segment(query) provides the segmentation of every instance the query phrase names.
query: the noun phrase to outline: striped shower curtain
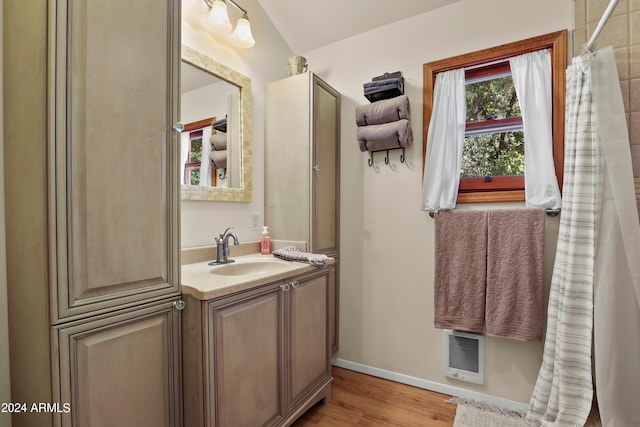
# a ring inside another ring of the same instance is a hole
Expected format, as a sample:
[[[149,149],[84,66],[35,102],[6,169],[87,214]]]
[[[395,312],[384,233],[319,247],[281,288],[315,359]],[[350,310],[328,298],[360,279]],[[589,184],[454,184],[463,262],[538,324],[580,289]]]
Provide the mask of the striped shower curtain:
[[[607,48],[592,54],[574,58],[567,70],[565,145],[565,164],[562,212],[548,308],[547,329],[542,363],[526,419],[530,426],[583,426],[590,412],[594,393],[592,366],[595,366],[595,384],[603,425],[607,427],[640,426],[640,417],[636,400],[640,392],[640,276],[640,227],[635,201],[629,144],[625,117],[612,48]]]
[[[527,414],[527,422],[531,425],[583,426],[590,411],[593,394],[591,360],[593,305],[593,275],[595,252],[595,221],[598,207],[597,198],[601,172],[600,155],[593,126],[593,109],[587,57],[575,58],[567,70],[566,118],[565,133],[565,157],[562,211],[548,307],[547,326],[542,364]]]

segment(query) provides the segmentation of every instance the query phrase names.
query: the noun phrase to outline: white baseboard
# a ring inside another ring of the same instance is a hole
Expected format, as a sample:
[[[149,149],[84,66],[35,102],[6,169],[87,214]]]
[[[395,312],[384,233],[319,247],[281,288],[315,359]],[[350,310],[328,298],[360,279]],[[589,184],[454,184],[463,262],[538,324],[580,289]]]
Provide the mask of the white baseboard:
[[[528,404],[523,403],[490,395],[464,389],[446,384],[430,381],[415,377],[362,364],[338,358],[334,358],[332,362],[335,366],[393,381],[444,394],[484,402],[502,408],[515,411],[526,412],[528,408]]]

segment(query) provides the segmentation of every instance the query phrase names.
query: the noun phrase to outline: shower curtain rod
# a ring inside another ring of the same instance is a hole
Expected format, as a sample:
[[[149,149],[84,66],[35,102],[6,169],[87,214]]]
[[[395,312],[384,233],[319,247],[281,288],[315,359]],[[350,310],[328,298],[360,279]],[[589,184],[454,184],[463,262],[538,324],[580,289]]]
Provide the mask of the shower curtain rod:
[[[594,44],[600,33],[607,22],[613,11],[618,4],[619,0],[611,0],[599,22],[591,37],[587,43],[584,47],[584,51],[590,52],[592,51]]]

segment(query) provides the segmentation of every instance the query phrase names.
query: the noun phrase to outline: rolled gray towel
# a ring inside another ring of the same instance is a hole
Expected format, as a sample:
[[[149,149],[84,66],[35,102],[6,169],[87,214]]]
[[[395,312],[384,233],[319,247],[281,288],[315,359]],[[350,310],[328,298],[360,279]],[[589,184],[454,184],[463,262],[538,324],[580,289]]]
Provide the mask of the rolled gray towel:
[[[227,166],[227,152],[226,150],[222,150],[220,151],[211,151],[209,155],[210,160],[212,164],[213,168],[218,169],[226,168]]]
[[[404,94],[404,79],[401,77],[395,77],[378,79],[374,77],[373,82],[364,83],[363,86],[364,96],[371,102],[393,98]]]
[[[211,150],[214,151],[226,150],[227,148],[227,134],[222,132],[218,132],[212,135],[211,134],[210,140]]]
[[[410,111],[409,100],[406,94],[401,96],[374,102],[369,104],[356,107],[356,124],[359,126],[381,124],[410,118]]]
[[[413,140],[413,135],[409,120],[403,119],[398,121],[382,124],[357,127],[357,137],[361,151],[373,151],[405,147],[412,144]]]

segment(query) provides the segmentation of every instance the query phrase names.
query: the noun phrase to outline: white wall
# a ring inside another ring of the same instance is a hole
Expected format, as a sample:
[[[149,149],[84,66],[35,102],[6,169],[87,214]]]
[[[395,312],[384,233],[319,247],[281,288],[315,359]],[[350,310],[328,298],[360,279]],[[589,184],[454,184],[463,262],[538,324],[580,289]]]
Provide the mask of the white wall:
[[[0,402],[10,402],[10,382],[9,359],[8,318],[7,298],[6,253],[5,215],[4,200],[4,169],[3,112],[4,102],[0,107]],[[2,98],[3,90],[3,56],[2,45],[0,45],[0,98]],[[11,427],[11,416],[7,413],[0,413],[0,427]],[[3,1],[0,0],[0,34],[3,34]]]
[[[181,232],[182,248],[214,244],[213,239],[227,227],[233,226],[241,242],[259,241],[261,228],[257,230],[251,230],[251,214],[259,213],[259,226],[264,219],[264,93],[267,83],[284,78],[288,75],[286,65],[287,58],[293,54],[264,12],[256,0],[244,0],[241,5],[247,9],[256,43],[254,47],[249,49],[234,48],[205,33],[197,30],[182,20],[182,43],[243,74],[251,79],[252,100],[253,156],[253,200],[249,202],[227,202],[183,201],[181,205]],[[238,18],[233,8],[229,8],[232,21]]]
[[[236,94],[236,96],[240,93],[238,88],[224,81],[221,81],[181,94],[181,121],[186,124],[211,117],[216,117],[216,120],[222,120],[227,114],[227,96]]]
[[[374,30],[304,54],[309,63],[309,68],[342,93],[341,168],[341,236],[340,359],[394,372],[433,382],[448,384],[528,404],[542,357],[542,343],[524,343],[488,337],[486,341],[485,385],[481,387],[447,379],[443,376],[444,354],[442,331],[433,328],[434,220],[420,210],[422,179],[422,111],[423,63],[572,27],[572,0],[463,0],[447,7]],[[392,168],[384,164],[380,154],[374,169],[367,166],[368,154],[358,151],[354,107],[367,102],[361,85],[375,75],[401,70],[405,78],[405,92],[410,98],[414,145],[407,150],[405,164],[400,164],[397,153],[392,154]],[[558,222],[557,218],[547,220],[546,277],[549,282],[554,253]]]

